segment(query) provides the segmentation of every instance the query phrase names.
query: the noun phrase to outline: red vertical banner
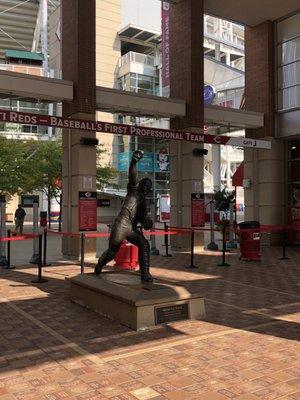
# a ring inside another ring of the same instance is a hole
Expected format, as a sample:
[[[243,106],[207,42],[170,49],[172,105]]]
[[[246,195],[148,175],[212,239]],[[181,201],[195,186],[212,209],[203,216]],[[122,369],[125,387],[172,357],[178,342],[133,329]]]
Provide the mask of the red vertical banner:
[[[161,11],[162,33],[162,77],[161,75],[162,83],[162,93],[164,97],[169,97],[170,89],[169,65],[170,59],[170,45],[169,41],[170,31],[170,3],[163,1],[161,3],[162,7]]]
[[[97,231],[97,192],[79,192],[78,217],[78,226],[79,231]]]
[[[205,224],[205,205],[204,194],[202,193],[192,193],[191,196],[191,226],[194,227],[203,227]]]
[[[295,229],[288,232],[288,242],[295,243],[300,243],[300,207],[291,207],[289,210],[289,225]]]

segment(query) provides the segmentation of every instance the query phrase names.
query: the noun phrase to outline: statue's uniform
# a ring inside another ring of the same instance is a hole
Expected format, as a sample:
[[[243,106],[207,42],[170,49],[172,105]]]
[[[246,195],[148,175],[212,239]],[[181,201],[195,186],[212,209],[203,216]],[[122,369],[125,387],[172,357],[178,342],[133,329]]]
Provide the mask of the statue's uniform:
[[[150,248],[148,240],[146,239],[141,231],[137,226],[139,224],[148,229],[152,227],[152,222],[148,215],[145,195],[143,191],[143,180],[140,183],[137,178],[136,166],[135,165],[136,161],[131,163],[131,167],[129,171],[129,182],[127,188],[127,194],[120,212],[118,216],[113,223],[109,240],[109,248],[101,256],[95,269],[95,273],[99,274],[104,266],[114,258],[122,243],[125,239],[138,247],[139,262],[142,280],[147,275],[149,275],[149,270]]]

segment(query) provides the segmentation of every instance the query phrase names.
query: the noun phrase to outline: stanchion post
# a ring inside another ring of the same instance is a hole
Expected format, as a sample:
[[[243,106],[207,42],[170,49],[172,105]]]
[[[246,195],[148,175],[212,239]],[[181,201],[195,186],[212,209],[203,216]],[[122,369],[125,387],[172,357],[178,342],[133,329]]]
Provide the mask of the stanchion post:
[[[237,247],[237,245],[235,241],[234,240],[234,230],[233,232],[234,224],[234,203],[230,203],[230,224],[229,229],[230,227],[229,234],[229,240],[227,244],[227,248],[232,249],[238,248]]]
[[[217,265],[220,266],[230,266],[230,265],[228,262],[227,264],[225,259],[226,247],[226,228],[225,224],[222,228],[222,262]]]
[[[38,224],[39,217],[38,214],[38,210],[39,204],[37,200],[34,200],[33,205],[33,234],[37,234],[39,233]],[[33,254],[29,262],[32,264],[38,264],[39,260],[38,246],[39,246],[38,238],[33,240]]]
[[[214,216],[215,210],[214,203],[212,200],[210,203],[210,242],[207,247],[208,250],[214,251],[218,250],[218,246],[215,242],[215,237],[214,224],[215,226]]]
[[[194,269],[198,268],[194,263],[194,248],[195,236],[195,232],[193,228],[191,231],[191,247],[190,254],[191,252],[190,265],[186,268]]]
[[[1,222],[0,231],[0,237],[5,237],[6,231],[6,202],[5,195],[1,195],[0,198],[0,218]],[[5,253],[5,249],[6,247],[5,242],[0,242],[0,266],[7,266],[8,264],[7,259]]]
[[[151,242],[150,253],[152,255],[159,255],[159,251],[156,246],[156,239],[155,235],[151,235],[151,233],[150,234],[150,244]],[[155,201],[154,203],[150,205],[151,215],[153,223],[153,228],[151,228],[150,232],[153,232],[155,231],[156,211],[155,213],[156,208],[155,205]]]
[[[42,255],[43,235],[41,234],[39,234],[38,239],[38,263],[37,261],[38,267],[38,278],[33,280],[32,279],[32,283],[44,283],[49,281],[47,279],[42,277]]]
[[[84,274],[84,261],[85,245],[85,237],[84,233],[81,233],[80,239],[81,241],[81,257],[80,262],[81,270],[81,274]]]
[[[47,228],[44,228],[43,239],[43,266],[49,265],[48,266],[52,264],[47,264],[47,251],[48,239]]]
[[[2,268],[5,269],[14,269],[15,267],[16,266],[11,266],[11,243],[9,240],[7,243],[7,265]],[[11,232],[9,229],[7,232],[7,237],[10,238],[11,236]]]
[[[282,232],[282,258],[281,256],[280,260],[289,260],[289,257],[286,256],[286,241],[287,235],[286,228],[284,225]]]
[[[164,257],[172,257],[171,253],[170,255],[169,252],[169,236],[168,234],[169,228],[166,222],[164,222],[164,229],[165,233],[164,238],[165,249],[165,253]]]

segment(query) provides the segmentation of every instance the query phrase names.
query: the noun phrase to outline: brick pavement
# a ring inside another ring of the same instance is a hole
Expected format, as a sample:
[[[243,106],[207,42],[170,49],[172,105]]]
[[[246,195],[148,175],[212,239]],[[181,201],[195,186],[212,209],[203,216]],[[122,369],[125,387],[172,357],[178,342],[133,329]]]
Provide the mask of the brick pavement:
[[[237,254],[228,254],[231,267],[216,267],[221,254],[206,252],[196,256],[197,271],[186,269],[189,259],[187,254],[177,254],[171,258],[152,257],[152,271],[155,277],[183,285],[190,291],[200,290],[205,298],[207,317],[202,321],[195,320],[172,323],[141,332],[135,332],[69,301],[67,277],[79,273],[78,265],[57,264],[43,268],[49,282],[42,285],[32,285],[31,280],[36,274],[36,268],[31,266],[20,267],[10,271],[0,270],[0,400],[91,400],[95,399],[126,400],[190,400],[213,400],[300,399],[300,378],[299,313],[300,249],[288,249],[290,261],[279,261],[280,249],[268,248],[263,251],[264,262],[239,262]]]

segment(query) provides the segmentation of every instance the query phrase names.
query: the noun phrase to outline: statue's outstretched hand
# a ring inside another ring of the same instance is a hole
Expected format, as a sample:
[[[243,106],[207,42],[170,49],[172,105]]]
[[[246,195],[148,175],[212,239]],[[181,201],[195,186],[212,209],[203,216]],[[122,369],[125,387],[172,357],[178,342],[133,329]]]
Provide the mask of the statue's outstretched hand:
[[[140,150],[135,150],[133,153],[133,154],[132,158],[137,161],[138,161],[143,158],[144,154],[144,152]]]

